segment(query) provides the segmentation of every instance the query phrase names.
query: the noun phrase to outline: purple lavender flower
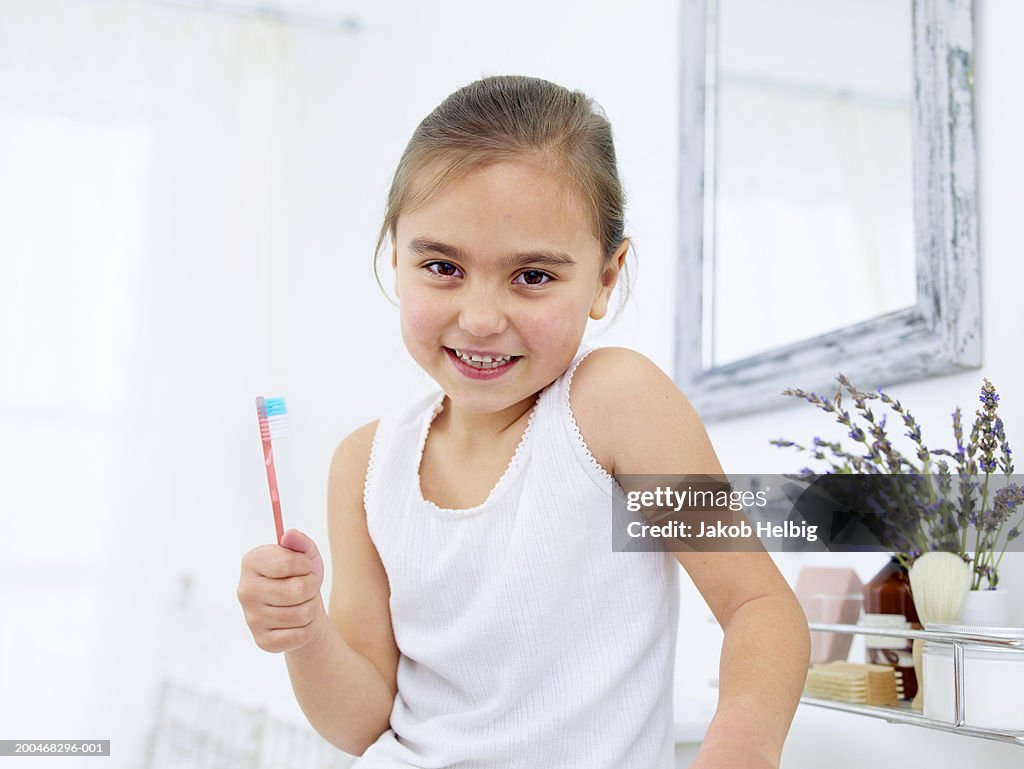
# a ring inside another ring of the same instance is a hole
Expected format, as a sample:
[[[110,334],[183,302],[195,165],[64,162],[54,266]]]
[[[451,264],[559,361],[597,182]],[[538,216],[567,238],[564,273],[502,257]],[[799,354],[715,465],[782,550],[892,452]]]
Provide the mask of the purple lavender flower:
[[[998,409],[1000,397],[989,380],[984,378],[970,435],[965,438],[960,407],[951,412],[955,450],[929,449],[924,445],[921,427],[910,411],[880,388],[872,392],[859,391],[841,372],[836,378],[840,386],[832,398],[793,388],[783,393],[803,399],[829,413],[844,427],[845,436],[859,445],[858,451],[849,451],[839,442],[816,436],[809,448],[781,439],[771,442],[782,447],[794,447],[826,463],[837,473],[901,475],[900,481],[870,489],[874,498],[860,500],[892,530],[891,540],[902,563],[930,550],[956,552],[973,566],[975,590],[986,580],[990,588],[998,583],[998,566],[1008,542],[1019,537],[1023,520],[1010,520],[1024,503],[1024,490],[1015,484],[996,490],[992,476],[999,469],[1009,479],[1014,470],[1012,453]],[[891,442],[886,431],[886,414],[876,417],[869,403],[876,399],[901,418],[906,437],[914,443],[917,463],[901,454]],[[855,406],[849,410],[843,409],[842,398],[847,393]],[[968,542],[968,531],[974,530],[974,542]],[[937,456],[949,457],[950,463],[944,460],[932,461]],[[973,561],[966,553],[974,553]]]

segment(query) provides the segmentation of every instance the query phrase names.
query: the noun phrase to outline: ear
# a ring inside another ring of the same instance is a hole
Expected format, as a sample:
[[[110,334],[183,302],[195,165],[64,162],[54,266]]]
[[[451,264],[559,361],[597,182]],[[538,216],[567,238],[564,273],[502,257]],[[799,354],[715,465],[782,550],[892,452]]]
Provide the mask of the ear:
[[[628,238],[621,242],[603,268],[600,277],[600,284],[591,306],[589,315],[590,319],[599,320],[606,316],[610,296],[617,282],[619,273],[623,267],[630,243]]]

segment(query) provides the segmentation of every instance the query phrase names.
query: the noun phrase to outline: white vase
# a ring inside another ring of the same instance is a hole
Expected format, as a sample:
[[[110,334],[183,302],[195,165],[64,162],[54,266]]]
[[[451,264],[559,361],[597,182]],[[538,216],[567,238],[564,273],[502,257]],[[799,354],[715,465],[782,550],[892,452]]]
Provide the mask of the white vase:
[[[959,619],[959,624],[966,625],[996,627],[1005,627],[1009,625],[1010,617],[1010,591],[1006,589],[986,590],[968,590]]]

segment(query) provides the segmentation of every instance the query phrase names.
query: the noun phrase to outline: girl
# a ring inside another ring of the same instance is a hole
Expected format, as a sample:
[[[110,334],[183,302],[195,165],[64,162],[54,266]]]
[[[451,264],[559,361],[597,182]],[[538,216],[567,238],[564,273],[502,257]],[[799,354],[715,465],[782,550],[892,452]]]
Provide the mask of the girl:
[[[673,766],[672,688],[678,605],[678,558],[725,630],[717,711],[693,767],[775,768],[805,679],[810,648],[805,618],[791,591],[767,553],[614,552],[609,512],[617,474],[723,474],[700,420],[678,388],[648,358],[626,349],[580,347],[587,320],[603,318],[625,260],[624,203],[609,123],[590,99],[541,79],[491,76],[454,92],[418,126],[396,170],[378,245],[390,238],[404,344],[442,391],[354,431],[336,449],[330,469],[328,501],[333,577],[328,614],[320,596],[324,565],[316,545],[298,530],[245,555],[238,594],[255,641],[264,650],[284,653],[296,697],[313,726],[341,750],[362,756],[356,767],[552,767],[666,769]]]

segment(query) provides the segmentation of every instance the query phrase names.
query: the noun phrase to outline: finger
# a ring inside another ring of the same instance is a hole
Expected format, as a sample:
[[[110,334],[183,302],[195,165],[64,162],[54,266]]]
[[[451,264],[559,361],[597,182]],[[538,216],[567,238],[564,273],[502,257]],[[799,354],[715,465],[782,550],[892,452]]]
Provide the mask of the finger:
[[[310,562],[312,571],[319,574],[323,574],[323,563],[321,555],[314,541],[305,534],[298,530],[294,529],[288,529],[282,537],[281,546],[305,554]]]
[[[310,631],[307,627],[281,629],[268,631],[259,638],[258,645],[265,651],[274,653],[288,651],[298,648],[309,641]]]
[[[270,545],[257,556],[251,560],[250,567],[261,576],[273,579],[281,579],[304,575],[312,573],[312,565],[308,558],[303,554],[278,545]]]
[[[274,580],[266,585],[265,601],[267,606],[282,607],[295,606],[306,602],[319,595],[320,581],[314,573]]]
[[[282,546],[297,552],[305,553],[311,549],[316,552],[316,545],[310,537],[297,529],[288,529],[282,536],[280,543]]]
[[[317,619],[318,607],[314,598],[296,606],[280,607],[267,607],[263,618],[266,625],[271,631],[277,630],[302,628],[307,626]]]

